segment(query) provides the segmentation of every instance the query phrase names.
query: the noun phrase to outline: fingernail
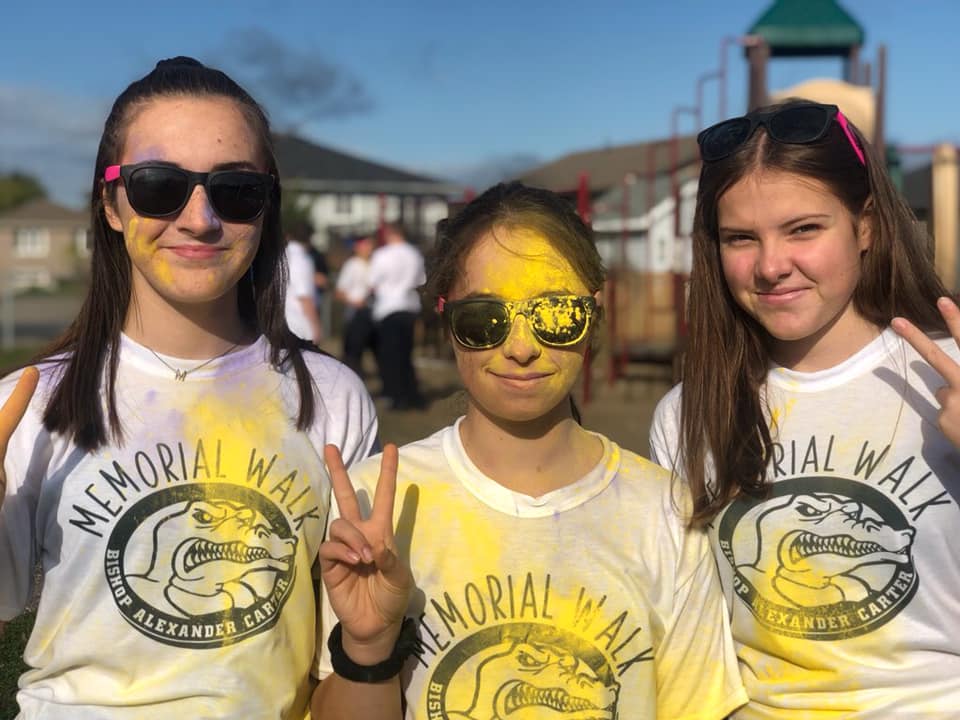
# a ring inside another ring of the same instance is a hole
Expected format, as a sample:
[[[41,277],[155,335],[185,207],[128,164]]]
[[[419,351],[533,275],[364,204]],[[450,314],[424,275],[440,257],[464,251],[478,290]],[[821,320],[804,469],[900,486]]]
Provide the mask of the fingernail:
[[[362,550],[362,554],[363,558],[366,563],[372,563],[374,558],[373,559],[373,554],[370,548],[365,546]]]
[[[355,552],[351,551],[347,553],[347,559],[352,563],[358,563],[360,560],[360,555]]]

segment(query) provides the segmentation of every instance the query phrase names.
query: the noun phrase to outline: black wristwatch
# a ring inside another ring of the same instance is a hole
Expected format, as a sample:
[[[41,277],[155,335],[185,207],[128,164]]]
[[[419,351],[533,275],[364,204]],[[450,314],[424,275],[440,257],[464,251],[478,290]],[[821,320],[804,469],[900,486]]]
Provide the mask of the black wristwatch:
[[[391,654],[387,659],[374,665],[360,665],[351,660],[344,650],[342,643],[342,628],[339,622],[333,628],[327,642],[331,657],[331,663],[334,670],[338,675],[350,681],[362,683],[378,683],[396,676],[400,671],[404,663],[414,650],[417,642],[416,622],[412,617],[406,617],[402,623],[399,636]]]

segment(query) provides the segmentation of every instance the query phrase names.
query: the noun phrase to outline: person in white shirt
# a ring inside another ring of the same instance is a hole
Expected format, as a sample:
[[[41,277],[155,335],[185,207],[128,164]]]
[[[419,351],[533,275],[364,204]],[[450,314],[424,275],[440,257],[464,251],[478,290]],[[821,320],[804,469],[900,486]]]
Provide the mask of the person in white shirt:
[[[255,100],[225,74],[186,57],[163,60],[119,95],[105,124],[95,164],[92,203],[91,287],[74,325],[30,366],[0,379],[0,621],[16,617],[33,598],[38,565],[43,585],[17,694],[21,720],[165,720],[172,718],[303,720],[317,679],[317,594],[312,577],[330,503],[330,478],[321,458],[352,464],[376,447],[377,424],[372,400],[357,377],[338,361],[307,347],[288,329],[283,315],[284,281],[279,178],[267,117]],[[314,717],[380,720],[401,717],[395,694],[329,677]],[[384,635],[378,620],[361,614],[341,624],[347,651]],[[337,597],[344,588],[327,587]]]
[[[727,120],[702,132],[698,138],[703,159],[695,217],[683,383],[660,401],[651,430],[652,457],[684,477],[692,488],[697,523],[708,527],[731,615],[731,624],[749,702],[735,718],[783,720],[849,717],[870,720],[957,718],[960,705],[960,474],[960,313],[935,273],[927,237],[891,181],[883,160],[836,106],[792,100]]]
[[[343,265],[337,278],[335,291],[336,297],[344,306],[343,357],[344,363],[362,377],[363,373],[362,365],[363,355],[366,349],[374,347],[374,327],[370,305],[371,288],[369,278],[369,260],[373,250],[373,238],[368,236],[356,238],[353,242],[353,253]]]
[[[384,228],[383,245],[374,251],[370,261],[369,280],[373,295],[372,316],[376,326],[377,338],[376,342],[378,366],[382,383],[382,395],[388,399],[395,410],[422,409],[426,403],[421,393],[413,362],[415,326],[421,310],[421,302],[418,289],[425,281],[423,257],[419,250],[407,242],[397,225],[387,224]]]
[[[337,506],[320,552],[325,582],[351,589],[351,604],[332,596],[324,606],[324,629],[353,618],[358,607],[377,607],[395,635],[408,638],[402,653],[344,657],[336,632],[326,644],[320,672],[359,672],[353,664],[377,665],[374,677],[402,692],[408,720],[566,717],[641,720],[720,719],[745,702],[715,568],[705,533],[685,527],[690,498],[665,470],[579,425],[571,395],[600,322],[598,303],[605,274],[590,231],[567,200],[552,193],[515,183],[493,187],[440,226],[424,293],[443,315],[467,398],[466,416],[431,436],[364,462],[349,473],[359,492],[342,472],[333,475]],[[409,563],[413,578],[396,571]],[[391,562],[370,563],[378,552]]]
[[[319,346],[323,336],[321,322],[316,303],[317,292],[315,263],[308,248],[310,230],[309,226],[303,226],[294,229],[287,237],[286,256],[288,277],[285,301],[285,313],[288,327],[294,334]]]

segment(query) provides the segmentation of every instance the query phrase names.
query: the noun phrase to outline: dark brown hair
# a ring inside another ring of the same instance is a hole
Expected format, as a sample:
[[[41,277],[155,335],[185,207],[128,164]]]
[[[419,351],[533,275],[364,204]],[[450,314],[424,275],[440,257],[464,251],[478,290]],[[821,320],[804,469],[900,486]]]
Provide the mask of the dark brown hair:
[[[582,220],[571,202],[559,195],[548,190],[526,186],[518,182],[496,184],[466,205],[454,217],[439,221],[435,246],[426,258],[426,280],[423,291],[428,307],[436,308],[438,298],[447,296],[463,271],[466,258],[472,248],[483,236],[497,228],[534,230],[543,236],[571,265],[592,294],[602,288],[606,273],[596,245],[591,227]],[[571,413],[578,424],[582,420],[572,396],[570,400]],[[593,328],[602,315],[598,308]],[[596,338],[596,331],[591,331],[592,338]]]
[[[493,186],[466,205],[455,216],[439,222],[435,246],[426,258],[426,281],[423,291],[429,307],[435,307],[437,299],[448,294],[462,271],[465,258],[478,240],[496,227],[536,230],[568,261],[592,293],[604,286],[605,270],[594,240],[592,229],[580,218],[571,202],[551,191],[512,182]]]
[[[701,167],[693,230],[693,263],[689,288],[689,339],[683,367],[680,432],[680,457],[673,459],[690,485],[694,501],[693,525],[705,525],[736,495],[764,496],[768,488],[764,477],[772,454],[772,437],[761,392],[769,366],[768,333],[736,303],[726,284],[721,267],[718,228],[718,203],[725,192],[746,176],[760,170],[782,171],[818,181],[837,197],[856,220],[869,223],[871,246],[861,257],[861,275],[852,299],[857,314],[882,328],[895,316],[905,316],[926,331],[945,331],[945,324],[936,308],[936,298],[948,294],[934,270],[929,240],[891,181],[882,160],[854,126],[850,126],[867,159],[862,166],[839,125],[835,121],[825,137],[812,144],[785,144],[770,140],[761,127],[734,154]],[[771,112],[801,101],[790,101],[762,109]]]
[[[205,66],[191,58],[179,57],[158,62],[154,70],[128,87],[117,98],[105,123],[95,163],[91,196],[92,257],[90,286],[80,312],[67,331],[33,361],[44,362],[61,355],[58,382],[44,413],[45,429],[70,436],[81,449],[93,450],[107,442],[107,431],[101,407],[101,382],[105,382],[109,432],[117,442],[122,442],[122,429],[116,407],[115,388],[121,334],[131,297],[131,262],[121,233],[111,229],[104,212],[102,177],[107,166],[119,162],[128,128],[138,112],[153,99],[172,96],[221,97],[234,101],[244,115],[258,140],[267,171],[277,177],[264,217],[260,245],[249,270],[238,283],[238,310],[245,324],[265,335],[271,345],[271,362],[278,367],[288,362],[293,366],[300,393],[300,407],[296,426],[304,430],[312,424],[315,412],[314,387],[301,350],[311,347],[288,331],[284,313],[286,274],[283,239],[280,226],[281,187],[266,113],[251,96],[223,72]]]

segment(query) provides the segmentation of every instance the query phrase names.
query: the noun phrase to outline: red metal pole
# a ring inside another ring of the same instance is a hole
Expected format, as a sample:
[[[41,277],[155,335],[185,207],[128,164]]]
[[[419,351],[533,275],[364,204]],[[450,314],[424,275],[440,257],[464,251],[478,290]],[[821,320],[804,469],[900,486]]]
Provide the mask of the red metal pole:
[[[622,186],[621,219],[622,225],[620,243],[620,270],[621,286],[620,290],[623,297],[623,313],[621,313],[621,322],[624,332],[620,333],[619,344],[619,356],[617,366],[617,377],[624,377],[628,360],[629,310],[630,306],[628,249],[629,231],[628,227],[631,211],[631,202],[630,195],[635,181],[630,172],[623,177]]]
[[[581,172],[578,179],[577,206],[578,213],[586,224],[590,225],[592,221],[592,211],[589,184],[589,173]],[[592,355],[589,344],[584,357],[583,374],[582,401],[585,406],[589,404],[591,396]]]

